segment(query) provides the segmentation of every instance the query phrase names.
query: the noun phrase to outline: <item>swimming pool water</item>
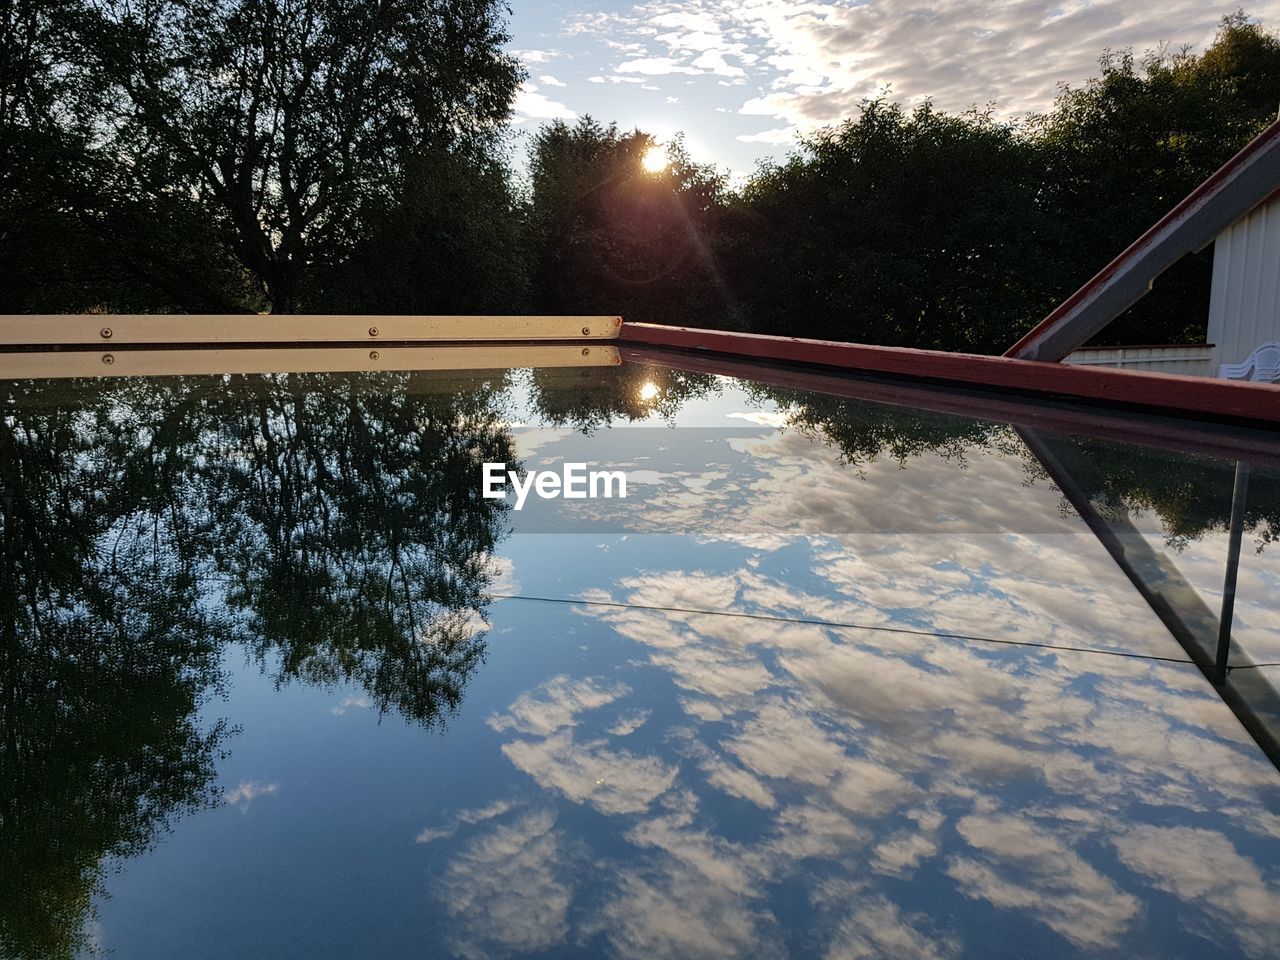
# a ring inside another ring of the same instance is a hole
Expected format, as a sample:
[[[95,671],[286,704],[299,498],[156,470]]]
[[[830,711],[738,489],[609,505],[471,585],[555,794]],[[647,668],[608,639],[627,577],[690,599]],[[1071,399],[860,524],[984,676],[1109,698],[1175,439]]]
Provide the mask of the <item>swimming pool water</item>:
[[[991,957],[1049,956],[1270,957],[1280,941],[1280,775],[1012,426],[631,363],[617,369],[8,382],[0,441],[0,513],[4,590],[0,683],[0,955],[16,957]],[[1182,573],[1209,610],[1219,603],[1235,461],[1077,435],[1052,441],[1087,465],[1090,502]],[[1252,464],[1234,638],[1255,662],[1280,661],[1277,470]],[[628,473],[627,499],[488,501],[478,493],[486,460],[542,470],[577,461]]]

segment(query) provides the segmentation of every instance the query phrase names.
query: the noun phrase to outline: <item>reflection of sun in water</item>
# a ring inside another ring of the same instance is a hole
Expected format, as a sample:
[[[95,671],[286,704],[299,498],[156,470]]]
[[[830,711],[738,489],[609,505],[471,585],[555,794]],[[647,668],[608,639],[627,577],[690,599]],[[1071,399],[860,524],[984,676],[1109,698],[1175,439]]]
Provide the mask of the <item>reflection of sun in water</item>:
[[[657,398],[660,392],[659,386],[652,382],[645,382],[639,389],[639,396],[642,401],[651,401]]]
[[[667,165],[667,160],[665,151],[661,146],[655,145],[647,150],[643,156],[642,163],[644,170],[650,173],[657,173],[666,169]]]

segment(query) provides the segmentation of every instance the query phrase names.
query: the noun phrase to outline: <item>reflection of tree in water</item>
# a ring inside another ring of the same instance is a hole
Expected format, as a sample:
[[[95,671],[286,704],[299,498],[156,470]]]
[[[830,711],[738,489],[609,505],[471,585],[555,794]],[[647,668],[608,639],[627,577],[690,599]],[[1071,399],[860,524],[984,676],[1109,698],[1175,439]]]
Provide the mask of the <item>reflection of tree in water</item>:
[[[540,369],[532,372],[531,399],[534,408],[546,423],[556,426],[570,426],[586,434],[610,425],[616,420],[636,421],[656,417],[670,421],[686,402],[706,396],[714,390],[716,380],[709,375],[640,364],[625,364],[615,367],[592,367],[570,370]]]
[[[963,467],[968,452],[981,450],[1022,457],[1030,481],[1048,483],[1048,474],[1007,424],[775,387],[757,386],[752,389],[756,400],[773,402],[786,411],[788,425],[837,448],[844,463],[856,469],[885,457],[905,467],[909,460],[928,453]],[[1096,486],[1084,490],[1090,497],[1116,509],[1153,512],[1160,517],[1170,543],[1177,545],[1226,528],[1230,521],[1234,466],[1213,458],[1076,436],[1072,441],[1096,469]],[[1251,476],[1244,525],[1256,538],[1258,549],[1280,537],[1280,478],[1275,471],[1258,470]]]
[[[878,459],[887,458],[901,465],[925,452],[963,465],[967,452],[976,449],[997,448],[1006,452],[1017,443],[1007,427],[989,422],[945,415],[917,409],[874,404],[848,398],[832,397],[784,388],[757,386],[752,389],[755,400],[775,403],[786,412],[788,426],[800,430],[804,435],[835,446],[843,463],[859,470]]]
[[[133,855],[145,849],[174,816],[210,800],[222,726],[200,729],[195,712],[217,675],[216,630],[199,606],[195,540],[172,508],[181,494],[160,466],[165,455],[115,423],[106,405],[70,409],[32,386],[8,411],[0,436],[0,750],[0,955],[19,957],[70,957],[82,942],[82,923],[107,857]],[[152,481],[146,490],[135,481],[140,474]]]
[[[211,410],[222,430],[205,445],[215,463],[207,472],[216,567],[229,581],[227,602],[240,616],[250,644],[263,659],[273,658],[280,678],[327,684],[351,680],[363,686],[378,706],[428,726],[459,703],[465,681],[484,652],[476,630],[505,502],[478,497],[480,463],[515,460],[510,438],[488,400],[491,390],[443,392],[423,378],[292,378],[264,394],[253,381],[237,386]]]
[[[83,925],[106,860],[144,851],[177,815],[211,801],[224,725],[198,719],[201,703],[218,684],[221,648],[242,638],[284,682],[358,683],[385,709],[428,727],[456,708],[485,647],[477,628],[505,503],[478,497],[478,463],[513,459],[510,439],[492,407],[489,380],[463,390],[411,375],[382,377],[294,377],[12,386],[0,441],[0,956],[70,957],[83,945]]]

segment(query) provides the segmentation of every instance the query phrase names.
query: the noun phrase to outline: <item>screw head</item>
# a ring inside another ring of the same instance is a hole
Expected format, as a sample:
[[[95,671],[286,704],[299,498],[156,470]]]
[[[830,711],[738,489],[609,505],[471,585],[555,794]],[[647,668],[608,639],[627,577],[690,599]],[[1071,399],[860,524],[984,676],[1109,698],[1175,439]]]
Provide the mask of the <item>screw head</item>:
[[[102,363],[106,365],[112,365],[115,361],[114,355],[109,354],[105,354],[102,358]]]
[[[380,356],[380,352],[375,350],[369,353],[369,359],[373,361],[379,360]]]
[[[377,337],[379,334],[379,329],[376,327],[370,327],[368,332],[371,337]]]
[[[590,355],[590,348],[582,348],[581,355],[585,357]]]
[[[108,327],[105,327],[100,330],[100,336],[105,339],[109,339],[112,337],[113,333],[112,329]]]
[[[585,326],[582,329],[582,333],[584,336],[590,334],[590,328]]]

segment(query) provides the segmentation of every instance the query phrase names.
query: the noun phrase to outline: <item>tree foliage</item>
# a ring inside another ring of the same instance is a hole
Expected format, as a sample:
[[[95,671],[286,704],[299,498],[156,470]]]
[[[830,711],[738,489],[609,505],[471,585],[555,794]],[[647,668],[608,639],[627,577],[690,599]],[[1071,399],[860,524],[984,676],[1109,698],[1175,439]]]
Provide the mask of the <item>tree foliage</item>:
[[[950,117],[926,103],[909,113],[897,104],[876,100],[865,103],[858,118],[812,136],[785,164],[761,168],[741,195],[752,237],[739,252],[741,283],[753,330],[940,349],[984,351],[998,348],[1036,296],[1040,267],[1025,256],[1053,227],[1036,204],[1035,149],[1011,127],[979,112]]]
[[[535,311],[549,313],[622,314],[630,319],[681,322],[706,313],[709,305],[723,299],[716,287],[721,269],[710,247],[710,234],[724,199],[725,179],[710,167],[693,162],[679,139],[666,146],[664,169],[647,171],[642,161],[657,146],[653,137],[639,131],[624,133],[586,117],[571,126],[558,120],[537,132],[529,156],[530,202],[528,224]]]
[[[514,60],[500,50],[507,37],[496,0],[386,0],[372,5],[324,0],[103,0],[58,3],[52,11],[28,14],[32,64],[60,59],[56,86],[45,85],[44,121],[16,118],[23,131],[49,126],[74,166],[56,183],[60,205],[97,238],[120,248],[118,260],[154,285],[158,307],[296,310],[308,305],[314,278],[348,261],[381,226],[380,215],[403,206],[407,184],[425,182],[419,164],[428,155],[449,163],[453,177],[466,177],[473,166],[491,164],[521,72]]]
[[[1280,101],[1280,40],[1241,14],[1225,17],[1216,40],[1204,53],[1155,51],[1138,60],[1131,51],[1109,52],[1100,59],[1101,74],[1083,87],[1063,90],[1051,112],[1032,119],[1027,130],[1038,150],[1042,175],[1041,206],[1067,227],[1056,254],[1056,279],[1046,289],[1054,303],[1065,297],[1123,249],[1275,118]],[[1151,293],[1097,339],[1105,343],[1193,342],[1204,339],[1212,255],[1211,249],[1189,257],[1159,280]]]

